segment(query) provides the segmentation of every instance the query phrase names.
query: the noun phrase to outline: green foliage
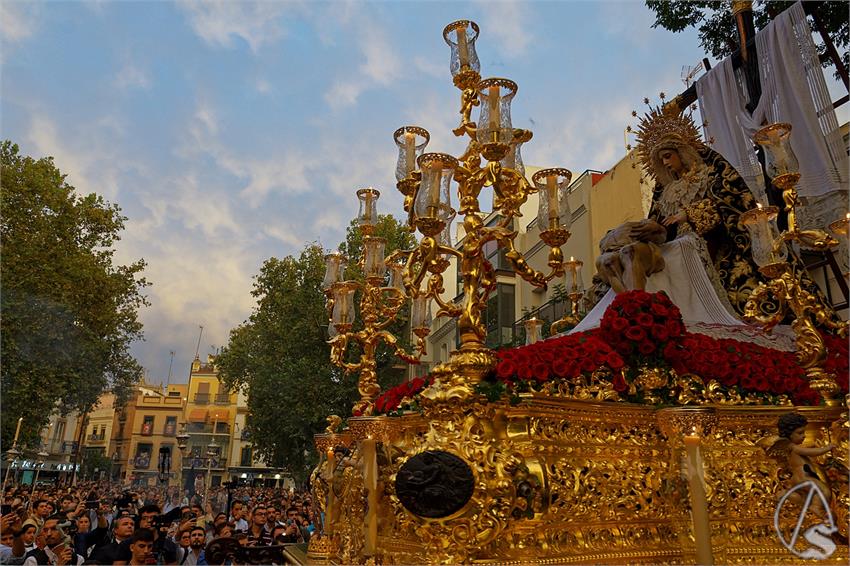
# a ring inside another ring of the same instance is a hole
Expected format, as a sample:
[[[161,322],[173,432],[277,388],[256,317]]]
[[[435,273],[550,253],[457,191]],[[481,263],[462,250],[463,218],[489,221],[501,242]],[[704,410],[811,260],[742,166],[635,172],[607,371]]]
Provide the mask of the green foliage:
[[[119,207],[94,194],[79,196],[50,158],[36,160],[19,155],[18,147],[7,140],[0,145],[0,195],[3,201],[0,228],[4,250],[0,262],[2,273],[2,383],[2,445],[10,446],[18,417],[24,416],[20,444],[35,446],[39,431],[46,423],[49,415],[57,405],[64,411],[87,411],[105,389],[112,389],[120,399],[126,398],[132,385],[141,377],[142,369],[129,353],[130,342],[142,337],[142,327],[137,318],[138,309],[148,304],[141,291],[148,284],[140,275],[145,265],[143,259],[127,266],[113,265],[113,246],[125,224]]]
[[[249,414],[247,425],[254,447],[270,465],[287,468],[298,481],[305,478],[316,459],[312,435],[325,430],[327,415],[336,414],[344,418],[351,414],[353,403],[359,398],[356,375],[346,375],[329,362],[330,349],[326,341],[328,318],[321,286],[324,274],[324,251],[318,244],[308,244],[297,257],[271,258],[264,263],[256,277],[252,294],[258,302],[249,320],[231,331],[228,343],[217,358],[221,380],[231,389],[243,389],[248,395]],[[381,216],[376,235],[388,238],[387,255],[400,244],[412,248],[413,239],[392,216]],[[351,260],[345,276],[355,279],[362,278],[357,269],[351,266],[361,255],[362,239],[353,223],[349,228],[346,242],[339,247]],[[397,360],[384,350],[378,354],[378,376],[384,387],[399,380],[402,373]]]
[[[657,15],[653,27],[661,27],[673,32],[680,32],[689,27],[697,27],[702,47],[717,59],[723,59],[738,48],[738,37],[737,26],[728,2],[719,2],[712,0],[646,0],[646,6]],[[827,33],[832,40],[846,67],[850,61],[847,48],[850,43],[850,24],[847,13],[847,2],[821,2],[818,13]],[[794,3],[786,1],[763,0],[753,2],[753,19],[756,30],[764,28],[773,18]],[[824,67],[833,66],[832,58],[822,58]],[[825,45],[819,44],[818,49],[821,55],[826,53]]]

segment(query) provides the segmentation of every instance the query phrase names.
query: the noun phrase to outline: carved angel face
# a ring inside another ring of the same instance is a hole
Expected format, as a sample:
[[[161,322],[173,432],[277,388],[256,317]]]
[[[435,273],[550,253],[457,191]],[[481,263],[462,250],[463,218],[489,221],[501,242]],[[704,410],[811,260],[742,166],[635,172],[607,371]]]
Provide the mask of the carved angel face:
[[[795,429],[790,435],[789,440],[794,444],[802,444],[805,437],[806,426],[802,426]]]

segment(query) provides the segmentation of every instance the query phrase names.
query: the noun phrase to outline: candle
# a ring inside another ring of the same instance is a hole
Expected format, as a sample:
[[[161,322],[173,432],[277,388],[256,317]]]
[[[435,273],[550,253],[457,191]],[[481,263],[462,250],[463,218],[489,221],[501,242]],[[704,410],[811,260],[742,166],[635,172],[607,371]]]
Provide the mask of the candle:
[[[700,438],[694,429],[691,435],[684,436],[684,443],[687,456],[686,464],[692,511],[692,519],[696,548],[696,563],[703,565],[713,565],[708,507],[704,483],[704,471],[700,451]]]
[[[334,531],[334,526],[331,520],[335,512],[335,497],[333,487],[333,479],[335,463],[335,454],[333,448],[329,447],[327,451],[327,472],[325,478],[330,488],[328,489],[324,523],[324,530],[326,535],[332,535]]]
[[[13,446],[16,446],[19,438],[19,435],[23,419],[22,415],[18,420],[15,433],[13,442]]]
[[[436,218],[440,200],[440,192],[442,176],[442,164],[438,162],[430,163],[429,178],[429,193],[427,211],[428,216],[432,218]]]
[[[375,556],[377,547],[378,513],[377,472],[376,441],[370,437],[362,441],[363,455],[366,466],[364,477],[364,483],[367,490],[367,505],[365,523],[366,521],[364,552],[366,556]]]
[[[763,207],[761,203],[757,203],[757,207],[760,211]]]
[[[459,61],[461,70],[465,67],[469,67],[469,56],[466,29],[467,31],[467,26],[465,24],[456,29],[457,46],[458,44]]]
[[[404,143],[405,151],[405,170],[408,175],[415,170],[415,134],[410,132],[405,132],[404,137],[405,145]]]
[[[364,195],[364,211],[363,224],[370,225],[372,224],[372,200],[373,196],[371,192],[369,192]]]
[[[489,93],[488,100],[490,113],[489,126],[494,141],[498,141],[498,136],[500,124],[500,105],[499,86],[491,86],[489,89]]]
[[[557,175],[549,175],[547,178],[547,196],[549,203],[549,220],[550,224],[549,228],[557,228],[559,224],[559,205],[557,179]]]

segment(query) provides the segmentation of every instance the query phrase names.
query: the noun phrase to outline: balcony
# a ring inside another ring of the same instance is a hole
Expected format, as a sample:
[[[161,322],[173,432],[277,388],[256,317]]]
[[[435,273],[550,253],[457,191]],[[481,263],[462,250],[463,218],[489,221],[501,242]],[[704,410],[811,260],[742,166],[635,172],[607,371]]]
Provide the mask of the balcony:
[[[197,404],[204,405],[210,403],[210,397],[211,397],[209,393],[196,393],[194,397],[194,403]]]
[[[230,395],[227,393],[220,393],[215,395],[215,404],[220,405],[230,405]]]
[[[100,444],[106,441],[105,435],[96,434],[92,434],[87,436],[87,440],[89,444]]]
[[[222,470],[227,468],[227,458],[213,458],[211,463],[207,461],[210,460],[206,457],[193,457],[191,455],[183,459],[182,465],[184,469],[188,469],[205,470],[209,464],[211,470]]]

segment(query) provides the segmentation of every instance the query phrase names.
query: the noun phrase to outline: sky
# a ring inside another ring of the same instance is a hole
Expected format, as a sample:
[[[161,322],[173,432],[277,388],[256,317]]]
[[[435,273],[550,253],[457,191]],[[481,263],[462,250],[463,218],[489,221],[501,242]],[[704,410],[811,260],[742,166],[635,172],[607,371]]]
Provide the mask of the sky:
[[[402,217],[402,196],[395,190],[393,130],[409,123],[427,128],[432,136],[427,150],[459,154],[463,149],[450,130],[458,124],[459,92],[451,83],[448,47],[440,35],[446,23],[470,18],[482,28],[476,45],[483,77],[502,76],[520,84],[512,108],[513,126],[534,130],[534,138],[522,148],[526,165],[567,167],[576,174],[588,169],[607,170],[625,154],[624,129],[646,95],[655,101],[661,91],[673,96],[683,90],[682,67],[696,65],[704,55],[694,29],[677,34],[651,27],[654,17],[641,1],[577,1],[369,2],[341,1],[188,2],[0,2],[0,124],[3,138],[19,144],[22,153],[36,158],[50,156],[80,194],[95,192],[120,206],[128,219],[115,259],[123,265],[144,257],[150,306],[139,312],[146,337],[131,348],[152,382],[165,381],[174,351],[172,382],[186,382],[202,325],[201,358],[227,343],[229,331],[247,319],[255,303],[250,294],[253,278],[267,258],[297,254],[310,241],[335,249],[357,209],[356,189],[372,185],[382,192],[378,211]]]

